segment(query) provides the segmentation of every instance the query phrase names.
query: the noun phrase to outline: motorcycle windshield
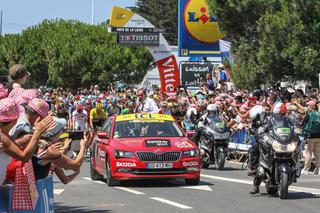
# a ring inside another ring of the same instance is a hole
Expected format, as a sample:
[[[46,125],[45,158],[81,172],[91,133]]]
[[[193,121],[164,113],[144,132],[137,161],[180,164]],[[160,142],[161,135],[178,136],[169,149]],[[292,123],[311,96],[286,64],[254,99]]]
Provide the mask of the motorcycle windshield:
[[[210,122],[209,125],[210,128],[219,133],[223,133],[226,132],[227,129],[225,123],[221,122],[214,121],[216,122]]]
[[[289,143],[290,143],[295,136],[294,129],[294,127],[288,122],[284,119],[274,119],[273,122],[274,123],[272,131],[272,137],[277,141],[284,144]]]

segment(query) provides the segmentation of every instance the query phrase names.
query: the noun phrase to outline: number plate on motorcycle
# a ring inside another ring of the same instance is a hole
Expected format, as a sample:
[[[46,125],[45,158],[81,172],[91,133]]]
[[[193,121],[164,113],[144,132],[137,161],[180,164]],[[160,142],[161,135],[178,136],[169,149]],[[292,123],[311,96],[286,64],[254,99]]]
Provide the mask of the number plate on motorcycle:
[[[277,133],[280,134],[287,134],[285,135],[290,134],[291,131],[290,128],[277,128]]]
[[[150,169],[160,169],[173,168],[173,163],[147,163],[147,168]]]
[[[215,124],[216,126],[216,127],[220,128],[224,128],[224,123],[220,122],[219,122]]]

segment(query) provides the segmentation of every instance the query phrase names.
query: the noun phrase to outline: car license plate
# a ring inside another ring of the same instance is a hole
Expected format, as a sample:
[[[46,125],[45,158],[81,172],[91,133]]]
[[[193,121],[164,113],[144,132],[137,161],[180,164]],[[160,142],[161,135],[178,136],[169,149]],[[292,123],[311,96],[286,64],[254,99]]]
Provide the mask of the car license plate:
[[[173,163],[147,163],[147,168],[150,169],[160,169],[169,168],[173,168]]]

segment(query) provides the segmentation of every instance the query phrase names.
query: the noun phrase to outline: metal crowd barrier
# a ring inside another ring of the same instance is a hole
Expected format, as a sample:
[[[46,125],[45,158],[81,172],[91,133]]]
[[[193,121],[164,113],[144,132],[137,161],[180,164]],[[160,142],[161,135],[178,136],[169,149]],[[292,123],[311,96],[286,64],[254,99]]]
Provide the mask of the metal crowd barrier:
[[[250,135],[249,131],[243,130],[237,130],[232,133],[232,134],[229,139],[229,147],[228,145],[229,153],[229,159],[233,159],[237,161],[238,162],[242,162],[242,169],[246,169],[248,158],[248,152],[251,147],[255,142],[256,140],[254,135]]]
[[[231,135],[229,139],[229,150],[232,151],[248,151],[250,148],[255,142],[255,140],[256,140],[254,135],[250,135],[248,131],[244,130],[235,130]]]
[[[30,211],[14,211],[12,210],[13,186],[11,185],[0,186],[0,213],[50,213],[54,213],[55,212],[54,207],[54,201],[53,184],[53,180],[52,176],[48,176],[50,177],[36,181],[37,189],[38,187],[39,198],[37,202],[37,204],[34,210]]]

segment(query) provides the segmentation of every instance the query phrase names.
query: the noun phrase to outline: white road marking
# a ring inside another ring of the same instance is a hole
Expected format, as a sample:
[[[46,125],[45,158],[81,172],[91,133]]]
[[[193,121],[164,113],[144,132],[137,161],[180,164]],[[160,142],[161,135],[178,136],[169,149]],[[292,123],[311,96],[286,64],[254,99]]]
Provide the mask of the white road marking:
[[[228,178],[217,176],[208,175],[204,174],[201,174],[201,177],[212,179],[215,179],[225,181],[239,183],[246,184],[250,184],[248,185],[252,184],[252,181],[241,180],[237,179]]]
[[[229,161],[227,161],[228,163],[238,165],[243,165],[243,162]]]
[[[191,189],[194,189],[208,191],[214,191],[207,185],[201,185],[199,186],[185,186],[181,188]]]
[[[66,189],[54,189],[54,195],[59,195]]]
[[[231,182],[244,184],[251,185],[252,185],[253,182],[251,181],[235,179],[222,177],[209,175],[201,174],[201,177],[206,178],[219,180]],[[294,186],[290,186],[289,189],[290,191],[301,192],[310,193],[316,195],[320,195],[320,189],[312,188],[300,187]],[[263,182],[262,185],[264,186]]]
[[[106,185],[106,183],[102,181],[94,181],[89,177],[82,177],[82,179],[96,183]]]
[[[145,194],[145,193],[135,190],[124,187],[112,187],[114,188],[128,192],[138,195],[142,195]]]
[[[158,197],[150,197],[150,199],[156,200],[160,202],[165,203],[169,205],[177,207],[183,209],[192,209],[192,207],[177,203],[177,202],[172,201]]]

